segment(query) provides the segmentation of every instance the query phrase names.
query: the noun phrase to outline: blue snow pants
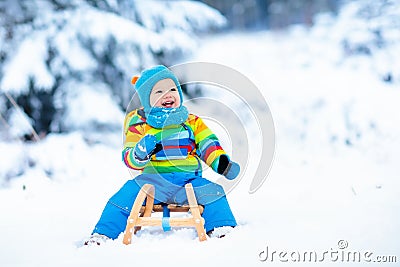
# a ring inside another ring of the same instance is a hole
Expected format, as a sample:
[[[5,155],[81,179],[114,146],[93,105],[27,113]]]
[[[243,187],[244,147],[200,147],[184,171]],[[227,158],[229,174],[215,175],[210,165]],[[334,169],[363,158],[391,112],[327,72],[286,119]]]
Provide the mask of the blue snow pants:
[[[219,185],[199,176],[197,176],[192,173],[177,173],[145,174],[138,175],[135,179],[127,181],[117,193],[110,198],[105,207],[99,220],[94,229],[92,234],[96,233],[105,235],[113,239],[117,238],[121,232],[125,230],[128,218],[134,202],[142,186],[147,183],[151,184],[155,186],[155,204],[161,203],[182,205],[188,203],[184,185],[188,183],[192,183],[198,204],[203,205],[204,209],[202,216],[205,220],[205,230],[207,232],[217,227],[228,226],[236,226],[236,221],[232,213],[225,195],[223,188]]]

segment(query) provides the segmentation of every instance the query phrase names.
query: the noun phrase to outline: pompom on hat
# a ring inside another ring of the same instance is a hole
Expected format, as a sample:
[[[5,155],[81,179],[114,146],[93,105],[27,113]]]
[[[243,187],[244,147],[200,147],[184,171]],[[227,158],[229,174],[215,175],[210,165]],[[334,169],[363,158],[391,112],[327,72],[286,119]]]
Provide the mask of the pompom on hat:
[[[134,76],[131,81],[135,88],[139,96],[142,105],[143,105],[145,113],[149,113],[152,108],[150,104],[150,94],[152,89],[157,82],[164,79],[168,79],[168,78],[173,80],[178,90],[180,96],[181,104],[182,106],[183,97],[182,90],[179,82],[177,78],[172,71],[171,71],[166,67],[162,65],[158,65],[151,68],[142,71],[141,76]]]

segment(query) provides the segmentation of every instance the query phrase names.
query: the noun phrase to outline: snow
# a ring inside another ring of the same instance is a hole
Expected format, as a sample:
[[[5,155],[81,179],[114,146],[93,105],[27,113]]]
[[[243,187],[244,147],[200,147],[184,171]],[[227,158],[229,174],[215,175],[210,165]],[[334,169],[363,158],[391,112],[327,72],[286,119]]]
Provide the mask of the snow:
[[[187,60],[216,62],[232,67],[247,76],[256,84],[267,101],[274,119],[276,135],[276,154],[271,172],[262,187],[252,195],[248,193],[253,169],[257,162],[251,162],[241,181],[227,196],[239,226],[222,239],[212,238],[205,242],[199,242],[193,229],[175,229],[166,233],[156,228],[145,229],[134,238],[131,246],[122,245],[122,236],[100,247],[81,247],[82,240],[90,234],[107,200],[131,175],[121,160],[122,138],[122,115],[112,105],[111,96],[102,89],[70,92],[77,95],[77,103],[86,103],[72,108],[71,123],[86,124],[92,116],[97,116],[93,121],[113,122],[121,127],[111,132],[73,131],[67,134],[51,134],[39,143],[0,142],[0,177],[3,186],[0,190],[1,235],[0,266],[129,266],[133,265],[216,266],[262,266],[279,262],[277,255],[274,262],[258,260],[260,253],[266,249],[281,251],[316,251],[321,257],[323,252],[343,251],[337,248],[339,240],[348,241],[348,251],[369,251],[375,255],[396,255],[399,262],[399,200],[400,188],[398,158],[400,147],[400,133],[398,112],[399,94],[398,85],[383,82],[372,67],[375,59],[361,55],[348,57],[340,51],[340,37],[348,31],[341,21],[326,17],[311,30],[297,26],[283,32],[234,33],[214,36],[203,40],[196,54]],[[246,142],[233,144],[228,140],[222,140],[236,151],[245,148]],[[256,138],[249,138],[249,150],[257,152]],[[331,262],[328,257],[321,265],[342,266],[342,261]],[[309,266],[311,264],[290,261],[281,265]],[[220,132],[226,132],[210,119],[210,126]],[[245,127],[251,127],[250,132],[258,132],[251,120]],[[397,43],[388,48],[390,52],[399,47]],[[383,266],[371,261],[367,266]],[[225,103],[238,109],[238,103]],[[365,266],[363,262],[354,265]]]
[[[11,111],[8,128],[9,129],[9,133],[12,137],[16,137],[25,135],[26,134],[30,134],[32,131],[32,125],[33,123],[31,119],[20,109],[13,108]]]
[[[92,69],[96,67],[96,62],[88,55],[88,51],[85,50],[78,41],[78,40],[72,31],[68,29],[69,30],[63,31],[57,35],[54,41],[55,45],[59,48],[60,55],[69,55],[65,57],[64,56],[63,61],[73,69],[77,71],[84,71],[88,69]]]
[[[100,127],[114,128],[118,129],[122,128],[121,123],[123,123],[124,115],[123,113],[115,103],[116,102],[107,90],[107,88],[104,84],[98,83],[91,86],[78,86],[74,83],[67,85],[65,90],[67,95],[66,100],[66,105],[65,118],[63,121],[63,127],[73,130],[80,129],[91,131],[95,130]]]
[[[7,71],[1,81],[0,87],[7,92],[15,92],[19,93],[24,92],[29,89],[29,81],[32,80],[36,83],[39,88],[48,89],[54,84],[54,77],[50,74],[49,70],[43,61],[43,58],[47,58],[46,41],[43,35],[39,34],[35,34],[24,40],[17,49],[17,54],[12,60],[5,65]]]
[[[217,10],[208,8],[204,3],[192,1],[170,1],[168,2],[150,1],[142,2],[136,5],[138,14],[143,25],[147,28],[157,32],[162,31],[166,28],[167,25],[173,28],[182,30],[184,32],[206,31],[211,28],[215,27],[218,28],[226,26],[227,22],[226,20]],[[179,13],[188,15],[177,16],[173,14],[181,14]],[[147,11],[152,10],[152,13]]]

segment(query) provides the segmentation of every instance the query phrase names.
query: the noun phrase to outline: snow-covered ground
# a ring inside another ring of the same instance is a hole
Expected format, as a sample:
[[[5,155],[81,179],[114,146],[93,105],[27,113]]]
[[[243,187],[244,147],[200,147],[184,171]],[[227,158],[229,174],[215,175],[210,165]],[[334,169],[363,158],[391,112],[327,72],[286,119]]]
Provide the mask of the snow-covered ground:
[[[107,200],[131,176],[119,158],[123,132],[96,135],[79,132],[63,135],[50,135],[40,143],[27,144],[0,142],[1,157],[0,170],[1,176],[21,174],[10,181],[2,180],[3,186],[0,190],[0,249],[0,266],[137,266],[141,265],[190,266],[259,266],[273,264],[303,266],[315,265],[342,266],[342,252],[360,252],[361,258],[360,266],[396,266],[400,260],[399,222],[400,190],[398,159],[400,148],[400,119],[398,115],[400,92],[397,86],[381,82],[365,57],[360,56],[345,60],[335,40],[329,38],[328,29],[315,28],[311,30],[296,27],[284,32],[233,33],[205,39],[191,60],[216,62],[234,68],[248,77],[257,85],[269,104],[274,119],[276,134],[276,153],[272,169],[265,183],[255,194],[247,193],[252,177],[249,171],[227,197],[240,226],[223,239],[213,239],[199,243],[193,229],[177,229],[167,233],[157,229],[146,229],[136,236],[130,246],[122,245],[122,237],[99,247],[80,247],[83,238],[89,235]],[[297,255],[315,251],[320,263],[295,262]],[[397,256],[397,263],[373,263],[380,256]],[[250,142],[250,150],[257,151],[258,147]],[[266,260],[266,248],[270,256]],[[347,243],[347,248],[339,247]],[[235,149],[241,150],[240,144]]]

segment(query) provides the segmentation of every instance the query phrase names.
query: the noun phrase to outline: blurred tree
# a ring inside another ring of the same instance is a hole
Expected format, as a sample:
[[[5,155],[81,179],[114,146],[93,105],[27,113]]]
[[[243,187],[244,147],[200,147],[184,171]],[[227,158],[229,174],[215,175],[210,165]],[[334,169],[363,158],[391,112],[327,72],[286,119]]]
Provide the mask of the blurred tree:
[[[340,0],[242,0],[199,0],[219,10],[222,14],[226,16],[230,24],[230,27],[234,29],[267,28],[271,29],[282,28],[292,24],[299,23],[309,25],[313,24],[313,16],[319,12],[337,12]]]
[[[97,130],[102,129],[114,129],[120,127],[119,114],[123,114],[134,92],[130,83],[131,76],[139,73],[143,68],[157,64],[171,65],[175,63],[183,56],[193,51],[196,46],[195,34],[223,28],[227,20],[216,10],[196,1],[171,1],[99,0],[32,0],[26,1],[0,0],[0,120],[11,128],[19,127],[13,118],[21,113],[25,120],[30,122],[39,135],[51,132],[63,132],[79,129]],[[17,103],[21,109],[15,108]]]

